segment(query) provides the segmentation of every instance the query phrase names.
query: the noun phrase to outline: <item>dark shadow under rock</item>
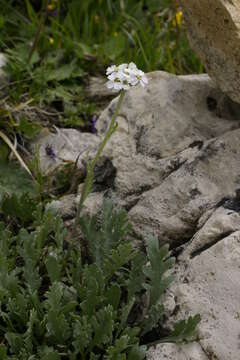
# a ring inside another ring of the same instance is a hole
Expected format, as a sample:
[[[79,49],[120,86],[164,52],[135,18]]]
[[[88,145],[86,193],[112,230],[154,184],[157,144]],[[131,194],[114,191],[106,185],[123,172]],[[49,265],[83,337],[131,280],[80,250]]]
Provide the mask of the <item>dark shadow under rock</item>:
[[[94,191],[99,192],[103,191],[110,188],[114,190],[116,174],[117,170],[116,169],[113,165],[112,161],[106,158],[102,157],[103,158],[100,158],[94,170]]]

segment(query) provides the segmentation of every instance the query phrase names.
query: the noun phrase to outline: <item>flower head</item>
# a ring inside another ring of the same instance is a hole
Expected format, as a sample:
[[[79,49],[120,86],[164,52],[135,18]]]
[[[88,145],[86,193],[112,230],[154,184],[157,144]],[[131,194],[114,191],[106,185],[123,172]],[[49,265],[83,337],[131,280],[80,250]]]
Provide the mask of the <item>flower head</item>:
[[[175,18],[173,20],[173,26],[176,27],[178,26],[179,28],[182,24],[182,18],[183,14],[182,11],[179,10],[175,15]]]
[[[113,65],[107,68],[106,73],[108,75],[109,75],[116,72],[122,71],[128,67],[128,64],[124,64],[126,63],[119,65],[120,66]]]
[[[49,37],[49,42],[52,46],[54,43],[54,39],[51,37]]]
[[[118,66],[114,65],[108,67],[106,72],[108,80],[107,85],[108,88],[116,91],[123,90],[128,90],[130,87],[135,86],[139,84],[143,87],[148,84],[148,80],[146,76],[143,71],[139,70],[136,65],[132,62],[128,64],[122,64]]]

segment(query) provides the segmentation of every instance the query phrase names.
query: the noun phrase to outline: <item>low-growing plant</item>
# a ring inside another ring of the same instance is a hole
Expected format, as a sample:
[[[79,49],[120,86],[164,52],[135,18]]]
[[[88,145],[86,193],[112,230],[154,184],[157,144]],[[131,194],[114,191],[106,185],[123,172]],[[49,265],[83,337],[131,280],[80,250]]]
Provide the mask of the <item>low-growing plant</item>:
[[[0,358],[15,360],[39,359],[50,360],[102,359],[111,360],[138,360],[145,358],[147,346],[143,343],[144,335],[150,334],[152,329],[159,326],[159,322],[163,319],[164,311],[162,296],[173,279],[168,273],[175,261],[170,255],[167,245],[160,247],[156,237],[149,237],[146,241],[146,255],[140,251],[133,248],[132,244],[126,240],[129,228],[125,211],[115,211],[110,201],[105,201],[100,222],[97,217],[82,217],[80,222],[87,249],[87,256],[82,256],[79,244],[66,242],[66,230],[60,217],[49,210],[44,212],[40,204],[35,210],[33,224],[28,230],[23,228],[14,235],[2,222],[0,226]],[[186,341],[192,339],[199,319],[198,315],[177,324],[172,334],[167,337],[167,341]]]
[[[30,193],[36,196],[36,185],[33,180],[28,173],[17,164],[11,163],[0,162],[0,204],[2,199],[6,195],[10,196],[15,194],[19,197],[26,193]]]

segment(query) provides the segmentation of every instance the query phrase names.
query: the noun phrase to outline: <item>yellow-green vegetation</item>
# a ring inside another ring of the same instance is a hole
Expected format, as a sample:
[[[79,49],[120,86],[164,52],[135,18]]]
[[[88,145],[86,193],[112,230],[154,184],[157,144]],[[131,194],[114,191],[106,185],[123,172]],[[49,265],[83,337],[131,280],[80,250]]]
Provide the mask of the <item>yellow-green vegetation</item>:
[[[177,74],[197,73],[202,72],[202,66],[189,47],[184,30],[184,23],[181,11],[176,0],[41,0],[0,0],[1,11],[0,18],[0,50],[7,54],[8,60],[5,69],[9,77],[10,84],[1,84],[1,91],[7,95],[0,100],[0,129],[9,134],[12,141],[17,133],[19,142],[35,136],[42,124],[90,129],[93,116],[100,110],[97,102],[88,99],[85,89],[90,75],[98,76],[103,75],[106,66],[113,64],[134,62],[141,69],[146,72],[157,70],[162,70]],[[8,152],[7,146],[0,143],[0,159],[6,159]]]
[[[64,105],[60,106],[70,122],[80,117],[83,121],[83,103],[87,101],[83,91],[86,78],[90,75],[103,74],[107,65],[133,61],[138,67],[147,72],[157,70],[162,70],[177,74],[196,73],[203,71],[201,65],[189,47],[186,39],[181,12],[175,1],[165,0],[61,0],[14,0],[0,0],[1,11],[0,22],[0,29],[1,33],[0,42],[1,49],[8,54],[8,60],[7,70],[11,79],[11,87],[10,96],[15,103],[27,98],[32,98],[41,104],[64,101]]]

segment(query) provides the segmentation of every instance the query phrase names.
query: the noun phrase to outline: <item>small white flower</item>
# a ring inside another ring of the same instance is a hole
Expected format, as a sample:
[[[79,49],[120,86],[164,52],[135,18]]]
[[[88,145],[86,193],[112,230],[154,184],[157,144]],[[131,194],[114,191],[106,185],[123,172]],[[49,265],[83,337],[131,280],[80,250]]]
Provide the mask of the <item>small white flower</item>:
[[[117,72],[117,66],[115,65],[111,65],[113,66],[108,67],[106,71],[106,74],[109,75],[115,72]]]
[[[128,67],[128,64],[124,63],[118,66],[119,71],[122,71]]]
[[[110,89],[117,90],[121,90],[121,85],[119,88],[119,85],[120,83],[113,81],[108,81],[107,83],[107,87]]]
[[[120,81],[123,77],[121,72],[112,72],[109,76],[108,74],[108,79],[111,81]]]
[[[139,70],[136,65],[132,62],[128,64],[122,64],[118,66],[114,65],[108,67],[106,72],[108,80],[109,80],[107,83],[107,87],[116,91],[123,90],[128,90],[130,87],[135,86],[139,84],[143,87],[148,84],[148,80],[146,76],[143,71]]]
[[[143,71],[139,70],[137,75],[136,76],[141,86],[144,87],[148,84],[148,80],[146,76]]]
[[[146,87],[144,86],[148,85],[148,80],[146,76],[145,75],[141,78],[140,83],[140,84],[142,87]]]
[[[114,65],[111,66],[107,68],[106,73],[108,75],[124,70],[128,65],[126,64],[122,64],[118,66]]]
[[[129,68],[129,69],[133,70],[137,70],[138,69],[135,63],[131,62],[131,64],[130,62],[128,66]]]

